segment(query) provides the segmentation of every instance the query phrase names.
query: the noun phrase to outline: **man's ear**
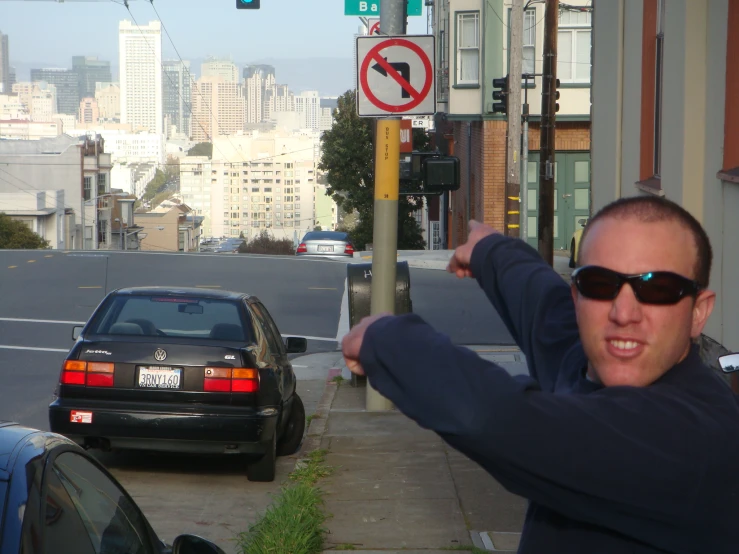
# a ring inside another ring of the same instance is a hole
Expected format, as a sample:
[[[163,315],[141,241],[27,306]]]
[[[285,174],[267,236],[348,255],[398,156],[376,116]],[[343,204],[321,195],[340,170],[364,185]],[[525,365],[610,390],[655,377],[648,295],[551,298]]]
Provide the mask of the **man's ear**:
[[[694,303],[691,332],[691,338],[698,338],[701,334],[714,308],[716,296],[715,292],[708,290],[702,290],[697,296]]]

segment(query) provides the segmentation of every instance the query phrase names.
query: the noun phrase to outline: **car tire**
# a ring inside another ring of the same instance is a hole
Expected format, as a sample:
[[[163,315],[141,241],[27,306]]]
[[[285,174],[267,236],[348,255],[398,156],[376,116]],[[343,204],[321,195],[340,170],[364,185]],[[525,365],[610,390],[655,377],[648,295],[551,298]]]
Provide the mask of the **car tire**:
[[[279,442],[277,448],[277,456],[285,456],[293,454],[298,451],[302,442],[306,424],[306,417],[304,405],[300,397],[295,393],[293,399],[291,412],[285,427],[284,433]]]
[[[258,460],[247,465],[247,477],[249,481],[260,482],[270,482],[274,481],[276,473],[276,432],[270,442],[268,451]]]
[[[574,237],[571,242],[570,248],[570,252],[569,267],[571,268],[575,268],[576,264],[575,255],[575,242]]]

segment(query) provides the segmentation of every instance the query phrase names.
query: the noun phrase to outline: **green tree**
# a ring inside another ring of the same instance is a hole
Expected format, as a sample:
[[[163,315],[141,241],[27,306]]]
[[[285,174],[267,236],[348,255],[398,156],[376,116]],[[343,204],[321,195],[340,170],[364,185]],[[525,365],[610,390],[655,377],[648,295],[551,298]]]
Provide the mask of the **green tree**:
[[[322,157],[318,169],[327,173],[327,192],[344,212],[350,214],[356,211],[358,215],[358,222],[350,231],[356,249],[364,249],[373,239],[374,181],[374,157],[372,125],[374,120],[359,117],[356,112],[356,98],[354,90],[349,90],[338,99],[338,108],[335,114],[335,121],[331,129],[325,132],[322,137]],[[420,227],[411,213],[421,205],[421,198],[417,196],[401,196],[399,200],[398,249],[423,249],[425,245]]]
[[[143,197],[144,200],[149,201],[167,188],[167,175],[159,169],[157,169],[154,178],[150,181],[145,190]]]
[[[173,155],[168,155],[167,158],[164,171],[167,181],[175,181],[179,182],[180,176],[180,161],[178,157]]]
[[[203,142],[195,144],[188,152],[188,156],[207,156],[210,158],[212,157],[213,143]]]
[[[48,242],[32,231],[23,222],[14,220],[4,213],[0,213],[0,249],[37,249],[48,248]]]

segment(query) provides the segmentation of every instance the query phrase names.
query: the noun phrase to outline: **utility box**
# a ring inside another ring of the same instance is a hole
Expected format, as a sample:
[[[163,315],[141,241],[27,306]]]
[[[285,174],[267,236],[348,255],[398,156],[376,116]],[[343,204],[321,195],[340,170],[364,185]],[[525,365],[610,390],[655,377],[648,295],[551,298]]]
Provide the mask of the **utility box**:
[[[350,327],[354,327],[362,318],[371,315],[371,297],[372,263],[363,263],[359,264],[347,264],[347,271],[348,304]],[[398,262],[396,268],[395,314],[398,315],[412,312],[412,303],[410,293],[410,275],[408,262]],[[351,384],[355,386],[366,383],[366,377],[359,377],[352,375]]]

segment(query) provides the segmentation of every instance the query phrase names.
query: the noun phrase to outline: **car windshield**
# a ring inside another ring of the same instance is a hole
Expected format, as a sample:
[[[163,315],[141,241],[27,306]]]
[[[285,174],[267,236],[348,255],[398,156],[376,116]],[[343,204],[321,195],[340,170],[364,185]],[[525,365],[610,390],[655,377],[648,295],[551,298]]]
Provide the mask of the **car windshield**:
[[[317,231],[313,232],[310,232],[305,235],[302,242],[308,241],[319,240],[349,241],[349,237],[346,233],[336,232],[326,232]]]
[[[160,336],[237,341],[250,341],[253,336],[249,325],[244,322],[238,302],[230,300],[199,298],[190,296],[118,295],[92,320],[91,334]]]

